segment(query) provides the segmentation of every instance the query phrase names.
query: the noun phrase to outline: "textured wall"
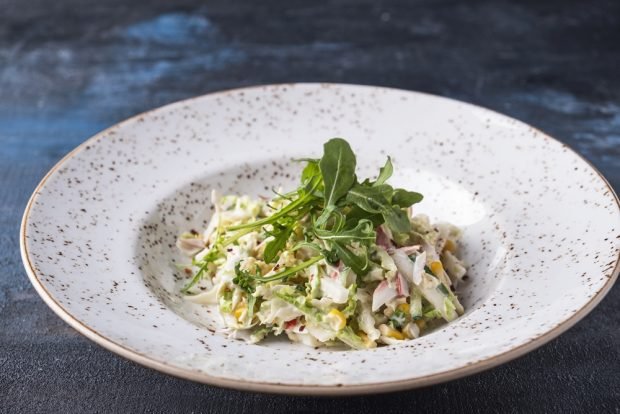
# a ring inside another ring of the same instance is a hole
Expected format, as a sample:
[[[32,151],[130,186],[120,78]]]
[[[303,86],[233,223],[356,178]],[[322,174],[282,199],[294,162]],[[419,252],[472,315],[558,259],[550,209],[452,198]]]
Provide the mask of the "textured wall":
[[[133,114],[180,99],[212,91],[260,83],[303,81],[326,81],[384,85],[438,94],[479,104],[528,122],[569,144],[596,165],[619,191],[620,179],[620,1],[503,2],[499,1],[332,1],[323,3],[292,1],[155,1],[0,0],[0,412],[168,412],[183,411],[206,412],[370,412],[506,410],[551,412],[598,409],[602,412],[620,412],[620,288],[615,287],[596,310],[570,331],[535,352],[489,372],[431,388],[388,395],[337,399],[294,398],[228,391],[171,378],[128,362],[85,340],[53,314],[31,288],[20,261],[17,235],[22,212],[31,191],[49,168],[67,152],[94,133]]]

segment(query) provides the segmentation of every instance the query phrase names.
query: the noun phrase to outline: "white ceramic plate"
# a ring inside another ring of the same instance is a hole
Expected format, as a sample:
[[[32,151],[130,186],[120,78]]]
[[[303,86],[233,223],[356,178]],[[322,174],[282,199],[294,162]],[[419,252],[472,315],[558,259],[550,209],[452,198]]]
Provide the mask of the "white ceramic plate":
[[[347,394],[386,391],[427,385],[474,373],[517,357],[559,335],[587,314],[611,287],[619,271],[620,213],[617,197],[602,176],[569,148],[528,125],[488,110],[444,98],[393,89],[348,85],[297,84],[256,87],[217,93],[169,105],[132,118],[93,137],[61,160],[37,187],[25,211],[21,232],[22,257],[31,281],[42,297],[59,316],[93,341],[129,359],[173,375],[220,386],[262,391],[307,394]],[[317,350],[283,340],[254,345],[228,339],[217,330],[216,311],[184,302],[179,296],[173,261],[181,259],[174,246],[176,235],[191,228],[202,228],[211,213],[209,199],[211,187],[226,193],[270,194],[271,186],[294,187],[300,167],[289,162],[290,158],[320,155],[323,141],[335,136],[348,138],[358,155],[359,176],[372,175],[390,154],[396,165],[392,184],[421,191],[426,197],[416,210],[463,227],[462,255],[470,265],[470,281],[459,291],[467,313],[452,323],[417,340],[366,351]]]

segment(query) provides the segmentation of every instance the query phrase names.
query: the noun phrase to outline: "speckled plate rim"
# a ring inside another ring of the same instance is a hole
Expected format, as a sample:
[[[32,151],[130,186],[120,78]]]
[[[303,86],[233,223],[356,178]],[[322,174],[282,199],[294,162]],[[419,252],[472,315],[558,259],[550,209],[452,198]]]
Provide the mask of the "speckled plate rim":
[[[20,227],[20,248],[22,260],[30,281],[43,300],[58,316],[81,334],[106,349],[134,362],[173,376],[206,384],[245,391],[299,395],[312,395],[325,396],[369,394],[391,392],[422,387],[450,381],[487,370],[517,358],[547,343],[572,327],[596,307],[613,286],[620,272],[620,252],[616,258],[614,269],[609,279],[590,300],[576,312],[553,328],[526,343],[494,356],[457,368],[417,378],[361,385],[294,385],[249,381],[237,381],[178,368],[130,349],[106,337],[80,321],[53,298],[36,275],[29,256],[26,244],[26,229],[31,209],[41,189],[52,174],[64,164],[87,146],[107,135],[109,131],[137,121],[149,113],[171,107],[183,105],[206,96],[223,95],[251,89],[287,86],[313,85],[311,83],[293,83],[291,84],[268,84],[230,89],[211,93],[175,102],[141,113],[118,123],[96,134],[79,145],[56,163],[35,188],[25,208]],[[620,199],[608,181],[597,168],[580,154],[564,143],[521,121],[515,120],[519,123],[537,130],[541,139],[550,139],[567,148],[589,166],[598,176],[613,196],[617,206],[620,210]],[[320,83],[315,85],[339,86],[343,85],[400,91],[446,100],[477,109],[482,109],[496,115],[507,116],[498,112],[462,101],[421,92],[369,85]]]

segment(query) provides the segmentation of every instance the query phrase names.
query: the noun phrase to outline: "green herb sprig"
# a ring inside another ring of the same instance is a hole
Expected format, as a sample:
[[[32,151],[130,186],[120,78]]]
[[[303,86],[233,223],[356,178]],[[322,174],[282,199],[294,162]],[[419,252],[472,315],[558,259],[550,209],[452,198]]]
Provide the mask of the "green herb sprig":
[[[312,247],[318,254],[295,266],[270,275],[252,274],[240,270],[237,264],[234,283],[246,290],[253,289],[256,283],[264,283],[287,278],[323,259],[333,264],[339,260],[359,276],[365,275],[370,269],[369,249],[376,239],[376,227],[385,224],[394,234],[407,233],[412,229],[405,209],[424,199],[421,194],[390,186],[387,182],[393,173],[393,165],[389,156],[375,181],[367,179],[360,183],[356,175],[356,157],[347,141],[341,138],[333,138],[325,143],[323,155],[320,159],[308,159],[298,160],[306,163],[301,175],[301,186],[285,195],[289,203],[269,216],[252,222],[225,228],[222,233],[229,233],[217,246],[221,249],[246,234],[256,231],[264,231],[271,239],[265,247],[264,259],[268,264],[277,261],[280,253],[285,249],[291,236],[302,219],[308,223],[305,231],[318,240],[298,243],[298,247]]]

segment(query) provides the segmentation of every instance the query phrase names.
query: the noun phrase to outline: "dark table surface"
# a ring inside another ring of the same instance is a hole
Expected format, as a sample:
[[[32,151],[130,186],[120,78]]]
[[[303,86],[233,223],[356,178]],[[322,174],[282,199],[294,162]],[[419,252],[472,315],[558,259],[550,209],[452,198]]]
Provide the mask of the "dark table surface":
[[[495,1],[394,1],[360,0],[319,2],[281,1],[164,1],[0,0],[0,412],[336,412],[414,412],[513,411],[562,412],[577,411],[620,412],[620,287],[616,286],[598,308],[564,335],[528,355],[487,372],[437,386],[393,394],[346,398],[314,398],[265,395],[220,389],[173,378],[129,362],[89,342],[54,315],[31,288],[20,260],[18,241],[19,222],[28,197],[45,172],[67,152],[94,133],[131,115],[183,98],[245,85],[301,81],[323,81],[383,85],[438,94],[489,107],[534,125],[574,147],[604,173],[617,192],[620,188],[620,1],[564,1],[514,3]]]

